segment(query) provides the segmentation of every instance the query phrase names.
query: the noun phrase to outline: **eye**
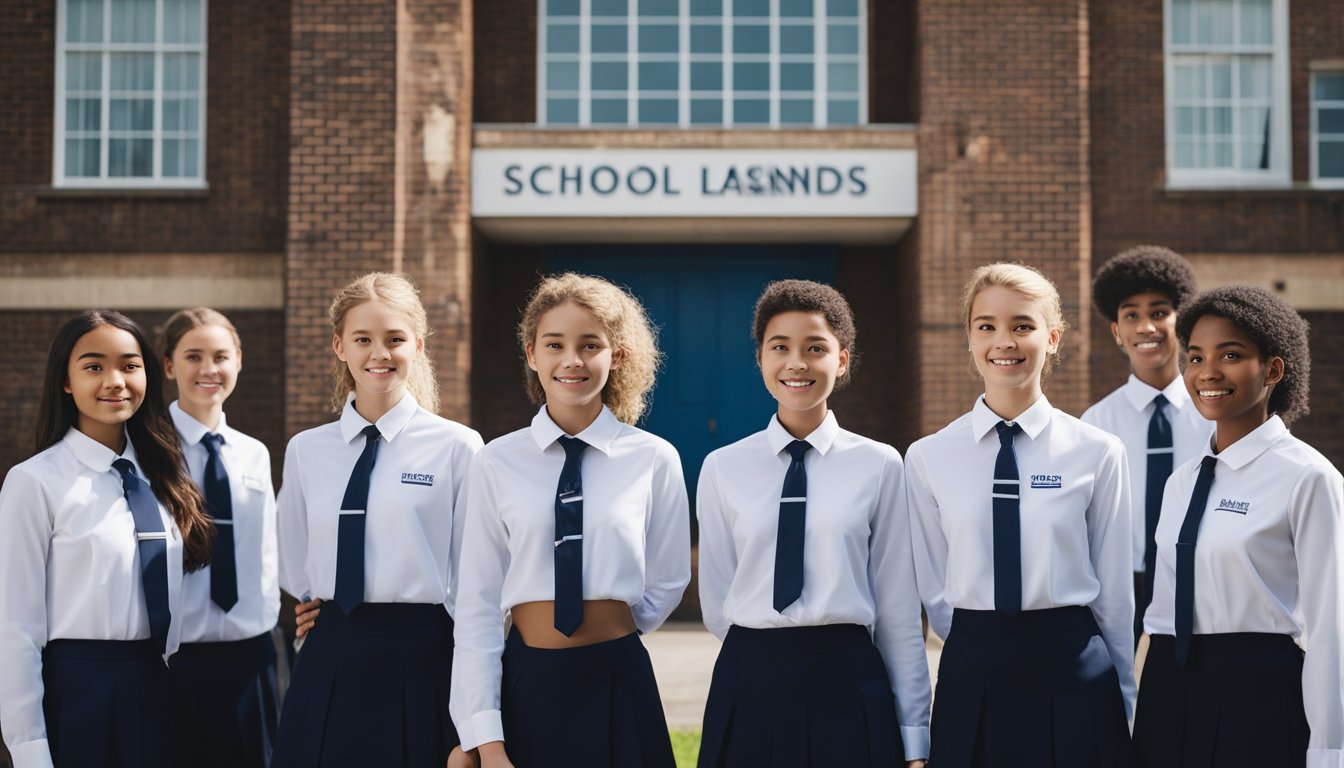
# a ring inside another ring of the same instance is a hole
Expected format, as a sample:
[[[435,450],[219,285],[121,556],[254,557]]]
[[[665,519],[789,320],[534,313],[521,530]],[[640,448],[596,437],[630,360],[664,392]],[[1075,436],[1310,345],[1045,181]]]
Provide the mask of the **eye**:
[[[369,338],[365,336],[361,336],[354,339],[355,343],[360,344],[366,344],[370,342]]]
[[[770,347],[771,351],[783,352],[787,351],[787,346],[783,344],[775,344]]]
[[[1021,333],[1028,333],[1036,329],[1033,325],[1026,323],[1022,323],[1015,326],[1014,330]]]
[[[1224,359],[1232,361],[1237,360],[1242,358],[1238,352],[1229,351],[1223,355]]]
[[[599,345],[593,342],[589,342],[584,345],[584,349],[588,351],[594,351],[599,349]]]
[[[230,359],[230,355],[220,355],[215,358],[219,362],[225,362]]]
[[[1159,320],[1163,319],[1167,317],[1171,314],[1168,310],[1155,310],[1152,315],[1153,319]]]
[[[1122,315],[1123,319],[1131,321],[1136,320],[1138,316],[1136,312],[1130,311]]]
[[[193,362],[198,362],[200,359],[200,355],[195,353],[190,353],[186,356],[186,360]]]
[[[548,349],[557,350],[561,348],[561,345],[557,342],[551,341],[553,342],[549,342],[544,346]]]
[[[809,347],[809,352],[820,354],[824,354],[828,351],[824,346],[818,345],[813,345]]]
[[[102,365],[99,363],[91,363],[85,366],[85,370],[96,373],[102,371]]]
[[[1190,354],[1188,360],[1188,364],[1198,364],[1203,362],[1202,356],[1197,354]]]
[[[128,372],[132,372],[138,370],[142,367],[139,363],[128,363],[124,366],[124,370]]]
[[[986,331],[991,332],[994,330],[994,326],[988,323],[984,323],[978,326],[977,326],[976,330],[981,331]]]

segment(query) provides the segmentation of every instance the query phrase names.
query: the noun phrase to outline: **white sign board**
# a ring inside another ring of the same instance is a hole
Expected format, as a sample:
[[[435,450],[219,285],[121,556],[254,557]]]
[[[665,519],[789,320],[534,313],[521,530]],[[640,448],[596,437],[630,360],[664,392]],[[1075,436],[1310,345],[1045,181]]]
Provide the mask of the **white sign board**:
[[[914,149],[878,150],[587,149],[477,149],[472,154],[472,215],[479,217],[914,217],[917,213],[917,154]]]

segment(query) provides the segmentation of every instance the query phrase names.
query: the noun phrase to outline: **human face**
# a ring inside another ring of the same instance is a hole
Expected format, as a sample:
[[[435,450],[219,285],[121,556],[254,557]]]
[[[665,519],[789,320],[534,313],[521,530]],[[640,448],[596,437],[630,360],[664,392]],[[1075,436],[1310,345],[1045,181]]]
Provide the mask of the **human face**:
[[[822,314],[797,311],[776,314],[766,324],[759,354],[759,362],[765,386],[778,403],[778,419],[795,437],[804,438],[825,420],[828,398],[847,368],[850,351],[841,345]]]
[[[124,426],[144,400],[147,382],[141,350],[136,338],[129,332],[111,325],[100,325],[79,338],[72,350],[67,366],[67,377],[63,390],[71,395],[78,413],[77,429],[119,453],[124,447]]]
[[[1135,374],[1142,380],[1158,388],[1166,387],[1179,373],[1179,362],[1175,332],[1176,313],[1170,298],[1158,292],[1145,292],[1127,298],[1120,303],[1116,322],[1111,323],[1112,334],[1117,344],[1128,357]]]
[[[606,329],[592,312],[572,302],[565,302],[548,311],[539,318],[535,338],[525,349],[529,368],[536,372],[545,395],[548,412],[556,423],[569,434],[575,434],[588,426],[602,410],[602,394],[612,370],[620,366],[622,351],[614,348]]]
[[[333,336],[332,344],[337,357],[346,364],[354,380],[357,401],[376,400],[380,405],[391,406],[401,398],[413,362],[423,353],[423,340],[414,333],[411,317],[375,298],[359,304],[347,311],[341,333]]]
[[[1268,417],[1268,399],[1274,385],[1283,378],[1284,363],[1281,357],[1263,359],[1259,347],[1243,329],[1225,318],[1214,315],[1204,315],[1197,321],[1190,335],[1185,383],[1198,411],[1207,419],[1216,422],[1216,440],[1218,449],[1222,450],[1264,423]]]
[[[222,326],[212,324],[195,327],[180,338],[170,358],[165,359],[165,372],[168,378],[177,381],[180,405],[188,413],[210,426],[214,427],[223,404],[234,389],[241,366],[241,354],[231,332]]]
[[[1058,349],[1061,333],[1059,328],[1049,328],[1041,303],[1005,286],[990,286],[979,292],[972,302],[968,332],[969,348],[976,367],[985,382],[987,404],[1004,418],[1014,418],[1038,399],[1041,393],[1041,376],[1048,357]]]

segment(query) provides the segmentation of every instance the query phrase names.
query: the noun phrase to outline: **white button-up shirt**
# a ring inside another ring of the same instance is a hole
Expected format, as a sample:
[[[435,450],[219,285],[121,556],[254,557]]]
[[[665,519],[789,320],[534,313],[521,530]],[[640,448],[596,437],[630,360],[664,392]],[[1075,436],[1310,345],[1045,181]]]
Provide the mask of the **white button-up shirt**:
[[[228,474],[232,507],[232,523],[218,525],[217,536],[233,536],[239,601],[226,613],[211,600],[211,570],[209,566],[185,576],[183,584],[182,643],[244,640],[268,632],[276,625],[279,609],[279,590],[277,569],[276,516],[269,452],[263,443],[228,426],[222,413],[216,432],[225,439],[220,451],[222,461]],[[170,404],[170,413],[181,439],[182,447],[191,477],[203,491],[208,452],[201,439],[211,430],[174,403]]]
[[[1310,768],[1344,767],[1344,659],[1341,654],[1344,618],[1344,478],[1318,451],[1291,435],[1281,419],[1275,415],[1251,433],[1217,454],[1213,480],[1194,551],[1195,591],[1193,626],[1194,634],[1254,632],[1293,635],[1304,647],[1303,696],[1310,733],[1307,764]],[[1145,629],[1152,634],[1174,635],[1176,542],[1186,515],[1203,456],[1214,454],[1210,443],[1199,456],[1175,470],[1167,483],[1156,539],[1158,548],[1153,600],[1145,615]]]
[[[1117,672],[1128,712],[1132,712],[1136,688],[1133,673],[1133,610],[1130,495],[1123,446],[1118,439],[1055,408],[1042,396],[1015,420],[1023,429],[1013,442],[1020,480],[1022,611],[1082,605],[1091,608]],[[994,561],[991,493],[1000,442],[995,427],[1001,420],[981,398],[970,411],[935,434],[917,441],[908,449],[906,487],[912,522],[917,582],[932,628],[946,638],[954,609],[994,610]]]
[[[140,640],[152,637],[143,590],[134,518],[124,496],[121,476],[111,463],[120,457],[130,460],[145,483],[129,437],[121,456],[72,427],[61,441],[11,469],[0,489],[0,726],[17,768],[51,766],[43,708],[42,651],[49,641],[61,639]],[[160,519],[167,534],[167,572],[170,621],[165,658],[177,650],[182,630],[181,607],[183,552],[179,531],[166,509],[160,504]]]
[[[1177,467],[1201,453],[1215,425],[1202,417],[1192,403],[1182,378],[1178,376],[1164,388],[1159,390],[1141,381],[1132,373],[1127,382],[1085,411],[1081,417],[1084,422],[1100,428],[1120,438],[1126,450],[1133,507],[1132,522],[1133,570],[1142,573],[1145,569],[1148,426],[1155,408],[1153,401],[1158,394],[1164,395],[1169,402],[1165,414],[1172,429],[1173,453],[1173,467]]]
[[[555,498],[566,454],[557,439],[565,434],[541,407],[529,427],[495,439],[480,452],[472,469],[456,626],[450,710],[465,749],[504,738],[500,710],[501,655],[505,644],[504,616],[515,604],[554,600]],[[581,461],[583,499],[582,588],[584,600],[619,600],[631,605],[635,626],[645,634],[658,628],[680,601],[690,578],[689,509],[678,452],[665,440],[621,422],[604,406],[597,419],[576,437],[588,444]]]
[[[928,757],[930,685],[910,539],[909,518],[904,498],[902,461],[895,448],[841,429],[831,412],[806,440],[811,446],[804,459],[807,481],[802,594],[781,613],[772,606],[781,491],[791,458],[785,449],[795,438],[773,416],[766,429],[710,453],[701,469],[696,507],[700,523],[699,589],[705,625],[722,640],[731,625],[753,628],[776,628],[854,623],[868,628],[884,660],[895,700],[907,760]]]
[[[471,461],[483,442],[476,431],[426,411],[408,393],[376,422],[381,442],[370,478],[365,524],[364,601],[374,603],[442,603],[452,614],[463,519],[460,511]],[[352,395],[338,420],[297,434],[287,446],[278,510],[280,586],[293,596],[332,599],[335,589],[340,508],[351,473],[367,442],[361,431],[370,424],[356,411]]]

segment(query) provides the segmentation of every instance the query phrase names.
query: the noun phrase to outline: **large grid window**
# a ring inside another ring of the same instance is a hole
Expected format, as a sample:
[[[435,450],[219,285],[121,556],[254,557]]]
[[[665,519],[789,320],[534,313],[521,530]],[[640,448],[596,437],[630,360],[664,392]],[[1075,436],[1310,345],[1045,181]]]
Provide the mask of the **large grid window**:
[[[708,126],[767,127],[855,125],[867,123],[867,44],[866,3],[861,0],[540,0],[538,123],[555,126]]]
[[[54,182],[63,186],[154,187],[202,187],[204,183],[205,56],[206,0],[58,0]]]
[[[1319,186],[1344,187],[1344,69],[1312,72],[1311,91],[1312,180]]]

